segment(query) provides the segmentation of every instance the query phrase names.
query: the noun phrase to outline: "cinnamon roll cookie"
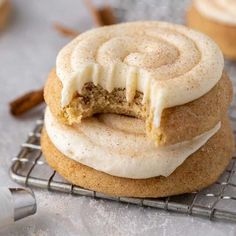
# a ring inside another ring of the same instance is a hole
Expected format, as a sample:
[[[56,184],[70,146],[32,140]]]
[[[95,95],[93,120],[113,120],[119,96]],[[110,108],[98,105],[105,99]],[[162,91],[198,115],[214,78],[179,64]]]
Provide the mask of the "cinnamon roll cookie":
[[[42,149],[48,163],[63,176],[74,184],[97,191],[118,196],[149,197],[157,197],[173,195],[198,190],[214,182],[224,170],[231,158],[234,147],[233,137],[227,116],[227,110],[232,98],[232,84],[223,69],[223,57],[221,51],[213,41],[202,34],[181,26],[160,22],[134,22],[95,29],[82,34],[59,53],[56,66],[52,71],[45,86],[45,99],[48,106],[45,116],[45,125],[41,138]]]
[[[7,19],[10,12],[10,1],[8,0],[0,0],[0,30],[3,29],[6,24]]]
[[[236,1],[232,0],[223,1],[221,0],[194,0],[192,5],[187,13],[187,23],[190,27],[203,32],[207,34],[214,39],[221,48],[225,56],[230,59],[236,59]]]
[[[222,114],[226,111],[232,95],[231,83],[223,72],[223,56],[217,45],[208,37],[182,26],[159,22],[135,22],[94,29],[82,34],[61,50],[57,58],[56,71],[51,73],[45,89],[45,99],[54,115],[67,124],[80,123],[82,118],[89,117],[97,113],[117,113],[136,117],[145,121],[147,136],[158,145],[164,145],[181,141],[192,138],[214,127],[219,120]]]

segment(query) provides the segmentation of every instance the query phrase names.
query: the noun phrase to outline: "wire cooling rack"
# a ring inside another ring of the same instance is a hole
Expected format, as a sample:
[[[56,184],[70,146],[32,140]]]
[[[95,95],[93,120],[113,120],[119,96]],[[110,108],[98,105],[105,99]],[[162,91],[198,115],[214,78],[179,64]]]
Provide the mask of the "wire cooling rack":
[[[191,215],[204,216],[212,220],[215,219],[235,221],[236,223],[236,157],[235,155],[224,173],[216,183],[202,191],[176,196],[155,199],[137,198],[113,197],[97,192],[81,188],[81,187],[70,184],[55,171],[48,166],[42,154],[40,144],[40,135],[43,124],[43,119],[41,119],[36,121],[36,125],[33,131],[29,133],[26,142],[21,145],[21,148],[19,153],[13,160],[10,172],[12,179],[21,184],[26,186],[43,188],[53,191],[58,191],[71,194],[85,196],[102,199],[112,200],[121,202],[162,209]],[[230,110],[231,118],[234,128],[236,128],[236,106],[232,106]]]
[[[155,208],[198,216],[207,217],[212,220],[223,220],[236,222],[236,155],[233,157],[231,162],[224,173],[215,184],[199,192],[163,198],[153,199],[132,198],[120,197],[113,197],[105,195],[101,193],[85,189],[78,186],[72,185],[64,179],[56,172],[48,166],[42,154],[40,144],[40,135],[43,124],[43,119],[38,119],[36,123],[34,130],[28,134],[26,142],[22,144],[19,154],[13,160],[10,172],[12,179],[21,184],[26,186],[35,187],[76,195],[93,197],[94,198],[111,200]],[[163,0],[157,1],[153,0],[149,0],[149,5],[146,4],[147,0],[133,1],[127,1],[117,0],[119,8],[116,8],[116,13],[120,21],[126,20],[147,19],[156,19],[157,15],[159,20],[167,20],[182,23],[183,17],[183,10],[186,6],[187,0],[182,1],[172,0],[171,1]],[[230,114],[235,134],[236,134],[236,105],[233,105],[230,110]],[[231,75],[234,74],[236,79],[236,66],[228,62],[226,66]],[[154,12],[155,8],[158,12]],[[131,6],[127,5],[128,2]]]

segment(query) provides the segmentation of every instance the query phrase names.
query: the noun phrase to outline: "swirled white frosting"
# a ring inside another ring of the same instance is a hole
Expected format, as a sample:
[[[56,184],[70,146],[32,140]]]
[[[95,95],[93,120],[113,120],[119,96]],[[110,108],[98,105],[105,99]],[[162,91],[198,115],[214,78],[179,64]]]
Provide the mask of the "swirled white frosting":
[[[112,114],[103,114],[83,120],[81,124],[72,128],[61,124],[53,117],[48,108],[45,115],[45,127],[49,137],[52,142],[59,151],[71,159],[102,172],[115,176],[138,179],[148,178],[158,176],[168,176],[192,154],[205,144],[219,129],[221,125],[219,123],[211,130],[188,141],[164,147],[158,147],[152,142],[145,137],[145,126],[143,121],[135,118],[128,117]]]
[[[234,0],[195,0],[194,3],[199,12],[208,17],[219,22],[220,22],[232,25],[236,25],[236,1]]]
[[[218,81],[221,77],[224,63],[222,54],[219,48],[211,39],[204,35],[182,26],[163,22],[133,22],[98,28],[88,31],[80,35],[70,43],[62,49],[57,57],[56,68],[57,75],[63,84],[61,103],[63,107],[69,104],[75,91],[80,93],[85,83],[92,82],[96,85],[100,85],[110,92],[115,88],[126,88],[126,93],[127,101],[131,102],[135,94],[135,90],[143,93],[143,103],[147,102],[151,104],[151,110],[154,111],[154,123],[157,128],[160,124],[160,120],[163,109],[187,103],[200,97],[209,91]]]

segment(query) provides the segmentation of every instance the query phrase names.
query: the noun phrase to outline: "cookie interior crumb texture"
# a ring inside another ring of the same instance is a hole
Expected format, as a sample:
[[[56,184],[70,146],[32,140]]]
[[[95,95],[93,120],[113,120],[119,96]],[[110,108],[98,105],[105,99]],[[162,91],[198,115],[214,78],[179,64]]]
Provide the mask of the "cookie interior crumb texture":
[[[210,92],[198,99],[190,103],[164,110],[161,121],[161,125],[157,130],[149,119],[146,122],[147,135],[159,145],[167,145],[177,143],[186,140],[188,140],[212,128],[220,121],[220,117],[227,112],[228,107],[232,99],[232,84],[225,72],[223,73],[222,78]],[[44,94],[46,102],[54,116],[63,123],[70,125],[74,123],[80,124],[82,117],[88,117],[100,112],[122,114],[139,118],[145,120],[147,116],[147,110],[150,108],[141,103],[142,97],[142,93],[136,93],[133,103],[128,103],[125,98],[125,93],[124,89],[116,89],[110,93],[98,86],[94,86],[91,82],[85,85],[82,92],[82,96],[76,94],[70,104],[64,108],[60,106],[62,85],[56,75],[55,70],[52,70],[45,86]]]
[[[82,96],[87,96],[85,101],[78,99],[76,104],[78,121],[97,112],[104,112],[118,110],[115,112],[120,112],[120,107],[124,109],[123,113],[130,113],[130,109],[137,118],[142,114],[147,123],[147,137],[153,139],[158,143],[162,139],[161,135],[157,135],[158,129],[161,125],[163,111],[167,108],[171,108],[193,102],[209,92],[219,81],[222,76],[224,64],[223,56],[218,46],[208,37],[196,31],[194,31],[186,27],[165,22],[151,21],[139,21],[116,24],[111,26],[101,27],[84,32],[64,47],[58,54],[56,61],[56,73],[63,86],[61,93],[61,104],[62,108],[67,107],[75,97],[77,92]],[[141,103],[144,105],[140,106],[140,100],[137,101],[137,91],[143,94]],[[80,101],[87,104],[87,102],[91,104],[90,109],[84,104],[78,104]],[[94,97],[88,97],[87,94],[90,88]],[[95,87],[85,85],[89,83],[95,84]],[[103,96],[103,101],[94,96]],[[143,109],[136,109],[137,105]],[[104,107],[100,108],[103,102]],[[108,104],[105,103],[107,98]],[[94,109],[94,111],[88,111]]]
[[[161,197],[175,195],[199,190],[215,182],[230,161],[234,148],[234,139],[227,115],[227,111],[233,97],[232,84],[224,70],[224,61],[222,53],[218,46],[207,36],[183,26],[162,22],[131,22],[90,30],[80,35],[60,51],[57,57],[56,68],[52,70],[45,85],[44,96],[50,112],[45,115],[46,122],[41,138],[42,150],[48,162],[55,170],[69,181],[81,187],[116,196],[139,197]],[[135,135],[127,136],[128,131],[119,131],[109,126],[97,124],[93,116],[100,113],[110,113],[134,117],[142,121],[145,126],[144,139],[138,139]],[[148,142],[152,142],[153,155],[145,155],[133,153],[134,146],[148,146]],[[125,153],[120,149],[127,137],[127,144],[132,147]],[[140,160],[146,168],[137,168]],[[189,143],[199,144],[190,149]],[[114,142],[118,147],[116,156]],[[150,169],[158,162],[157,168]],[[103,134],[103,128],[107,130],[107,134]],[[79,144],[82,151],[78,153]],[[100,147],[94,149],[91,145]],[[170,150],[172,154],[165,154]],[[118,168],[111,168],[112,164]],[[90,129],[88,123],[92,122]]]

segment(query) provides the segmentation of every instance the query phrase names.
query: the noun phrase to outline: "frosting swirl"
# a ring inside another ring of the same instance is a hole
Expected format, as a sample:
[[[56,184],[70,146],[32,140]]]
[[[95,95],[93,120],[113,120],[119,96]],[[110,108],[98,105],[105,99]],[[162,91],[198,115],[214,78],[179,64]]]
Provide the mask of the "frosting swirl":
[[[57,149],[69,158],[95,169],[115,176],[138,179],[148,178],[158,176],[168,176],[180,165],[184,162],[184,160],[201,147],[218,131],[221,125],[220,122],[212,129],[190,140],[172,145],[162,147],[158,147],[151,141],[146,138],[145,131],[145,124],[142,120],[125,116],[110,114],[102,114],[92,117],[83,120],[79,125],[71,127],[60,124],[52,115],[48,108],[45,115],[45,128],[50,139]]]
[[[150,103],[150,107],[154,112],[154,121],[157,128],[160,124],[160,120],[163,109],[183,104],[195,100],[209,91],[218,81],[221,77],[223,68],[223,56],[217,45],[209,38],[200,33],[194,31],[183,26],[175,25],[163,22],[133,22],[94,29],[84,33],[79,36],[61,50],[57,58],[56,69],[57,75],[63,84],[62,97],[61,103],[63,107],[69,104],[75,91],[81,92],[85,83],[92,82],[96,85],[100,85],[110,92],[115,88],[126,88],[126,97],[128,102],[132,102],[136,91],[143,92],[143,103]]]
[[[199,11],[207,17],[208,17],[214,20],[232,25],[236,25],[236,1],[234,0],[195,0],[194,3],[194,4]]]

